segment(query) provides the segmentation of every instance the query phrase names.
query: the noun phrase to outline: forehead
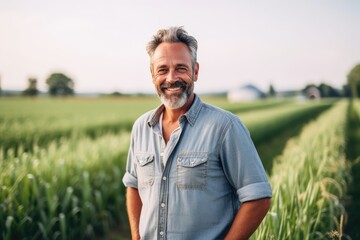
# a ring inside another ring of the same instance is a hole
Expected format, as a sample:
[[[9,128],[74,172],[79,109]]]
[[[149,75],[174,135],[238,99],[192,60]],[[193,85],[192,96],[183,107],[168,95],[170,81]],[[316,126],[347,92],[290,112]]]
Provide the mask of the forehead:
[[[179,42],[175,43],[161,43],[155,50],[152,58],[152,62],[154,66],[159,65],[163,65],[163,64],[167,65],[172,64],[187,64],[191,65],[191,56],[190,51],[187,46],[183,43]]]

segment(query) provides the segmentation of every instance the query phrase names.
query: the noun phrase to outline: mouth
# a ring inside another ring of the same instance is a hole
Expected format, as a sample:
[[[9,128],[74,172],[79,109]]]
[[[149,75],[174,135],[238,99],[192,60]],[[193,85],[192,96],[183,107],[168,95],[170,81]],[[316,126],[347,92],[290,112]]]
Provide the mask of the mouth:
[[[180,87],[176,87],[174,88],[162,88],[162,90],[172,92],[182,91],[182,88]]]
[[[162,91],[175,92],[184,91],[186,88],[186,83],[185,83],[181,81],[176,81],[176,82],[172,84],[170,83],[166,83],[168,82],[161,84],[161,86],[160,87]]]

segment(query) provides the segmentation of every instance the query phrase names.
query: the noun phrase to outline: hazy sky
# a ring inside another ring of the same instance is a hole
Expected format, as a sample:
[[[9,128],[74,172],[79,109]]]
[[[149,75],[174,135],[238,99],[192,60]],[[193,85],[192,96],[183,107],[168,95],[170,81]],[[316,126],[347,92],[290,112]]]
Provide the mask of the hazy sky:
[[[260,0],[237,1],[193,0],[172,1],[166,0],[135,0],[131,1],[109,0],[63,0],[59,1],[37,0],[0,0],[0,75],[2,88],[23,90],[27,85],[27,78],[32,77],[38,78],[38,89],[46,90],[45,80],[52,72],[63,72],[75,81],[75,88],[77,92],[93,91],[152,92],[153,88],[149,71],[149,60],[145,50],[146,43],[158,29],[175,25],[181,25],[199,41],[198,58],[200,65],[199,79],[194,89],[199,92],[226,90],[249,83],[253,83],[266,91],[271,82],[277,90],[302,88],[307,84],[324,82],[339,88],[346,82],[346,76],[352,67],[360,62],[360,0],[301,0],[296,1]]]

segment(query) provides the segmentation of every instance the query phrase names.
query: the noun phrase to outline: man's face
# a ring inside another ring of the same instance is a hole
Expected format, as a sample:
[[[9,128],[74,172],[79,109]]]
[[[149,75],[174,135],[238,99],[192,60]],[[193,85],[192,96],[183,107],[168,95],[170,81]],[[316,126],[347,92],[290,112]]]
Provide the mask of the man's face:
[[[199,67],[197,63],[194,70],[192,67],[191,55],[187,46],[182,43],[161,43],[156,49],[152,58],[152,67],[151,67],[153,82],[160,98],[162,102],[167,108],[176,109],[183,107],[189,100],[193,94],[194,82],[197,81]]]

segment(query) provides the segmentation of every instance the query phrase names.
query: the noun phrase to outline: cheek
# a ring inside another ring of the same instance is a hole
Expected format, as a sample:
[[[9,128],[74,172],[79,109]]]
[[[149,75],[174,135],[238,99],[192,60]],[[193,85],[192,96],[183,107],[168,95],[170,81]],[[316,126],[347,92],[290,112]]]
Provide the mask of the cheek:
[[[153,80],[153,84],[157,90],[160,90],[161,83],[162,84],[165,82],[163,78],[159,77],[154,77]]]
[[[152,80],[153,84],[156,84],[156,80],[153,76]]]
[[[156,85],[162,84],[160,83],[162,82],[161,79],[159,77],[154,77],[153,80],[153,84]]]
[[[192,81],[196,78],[195,74],[188,74],[187,76],[187,80],[188,82]]]
[[[159,75],[152,75],[152,80],[155,85],[157,82],[159,82],[160,78]]]

